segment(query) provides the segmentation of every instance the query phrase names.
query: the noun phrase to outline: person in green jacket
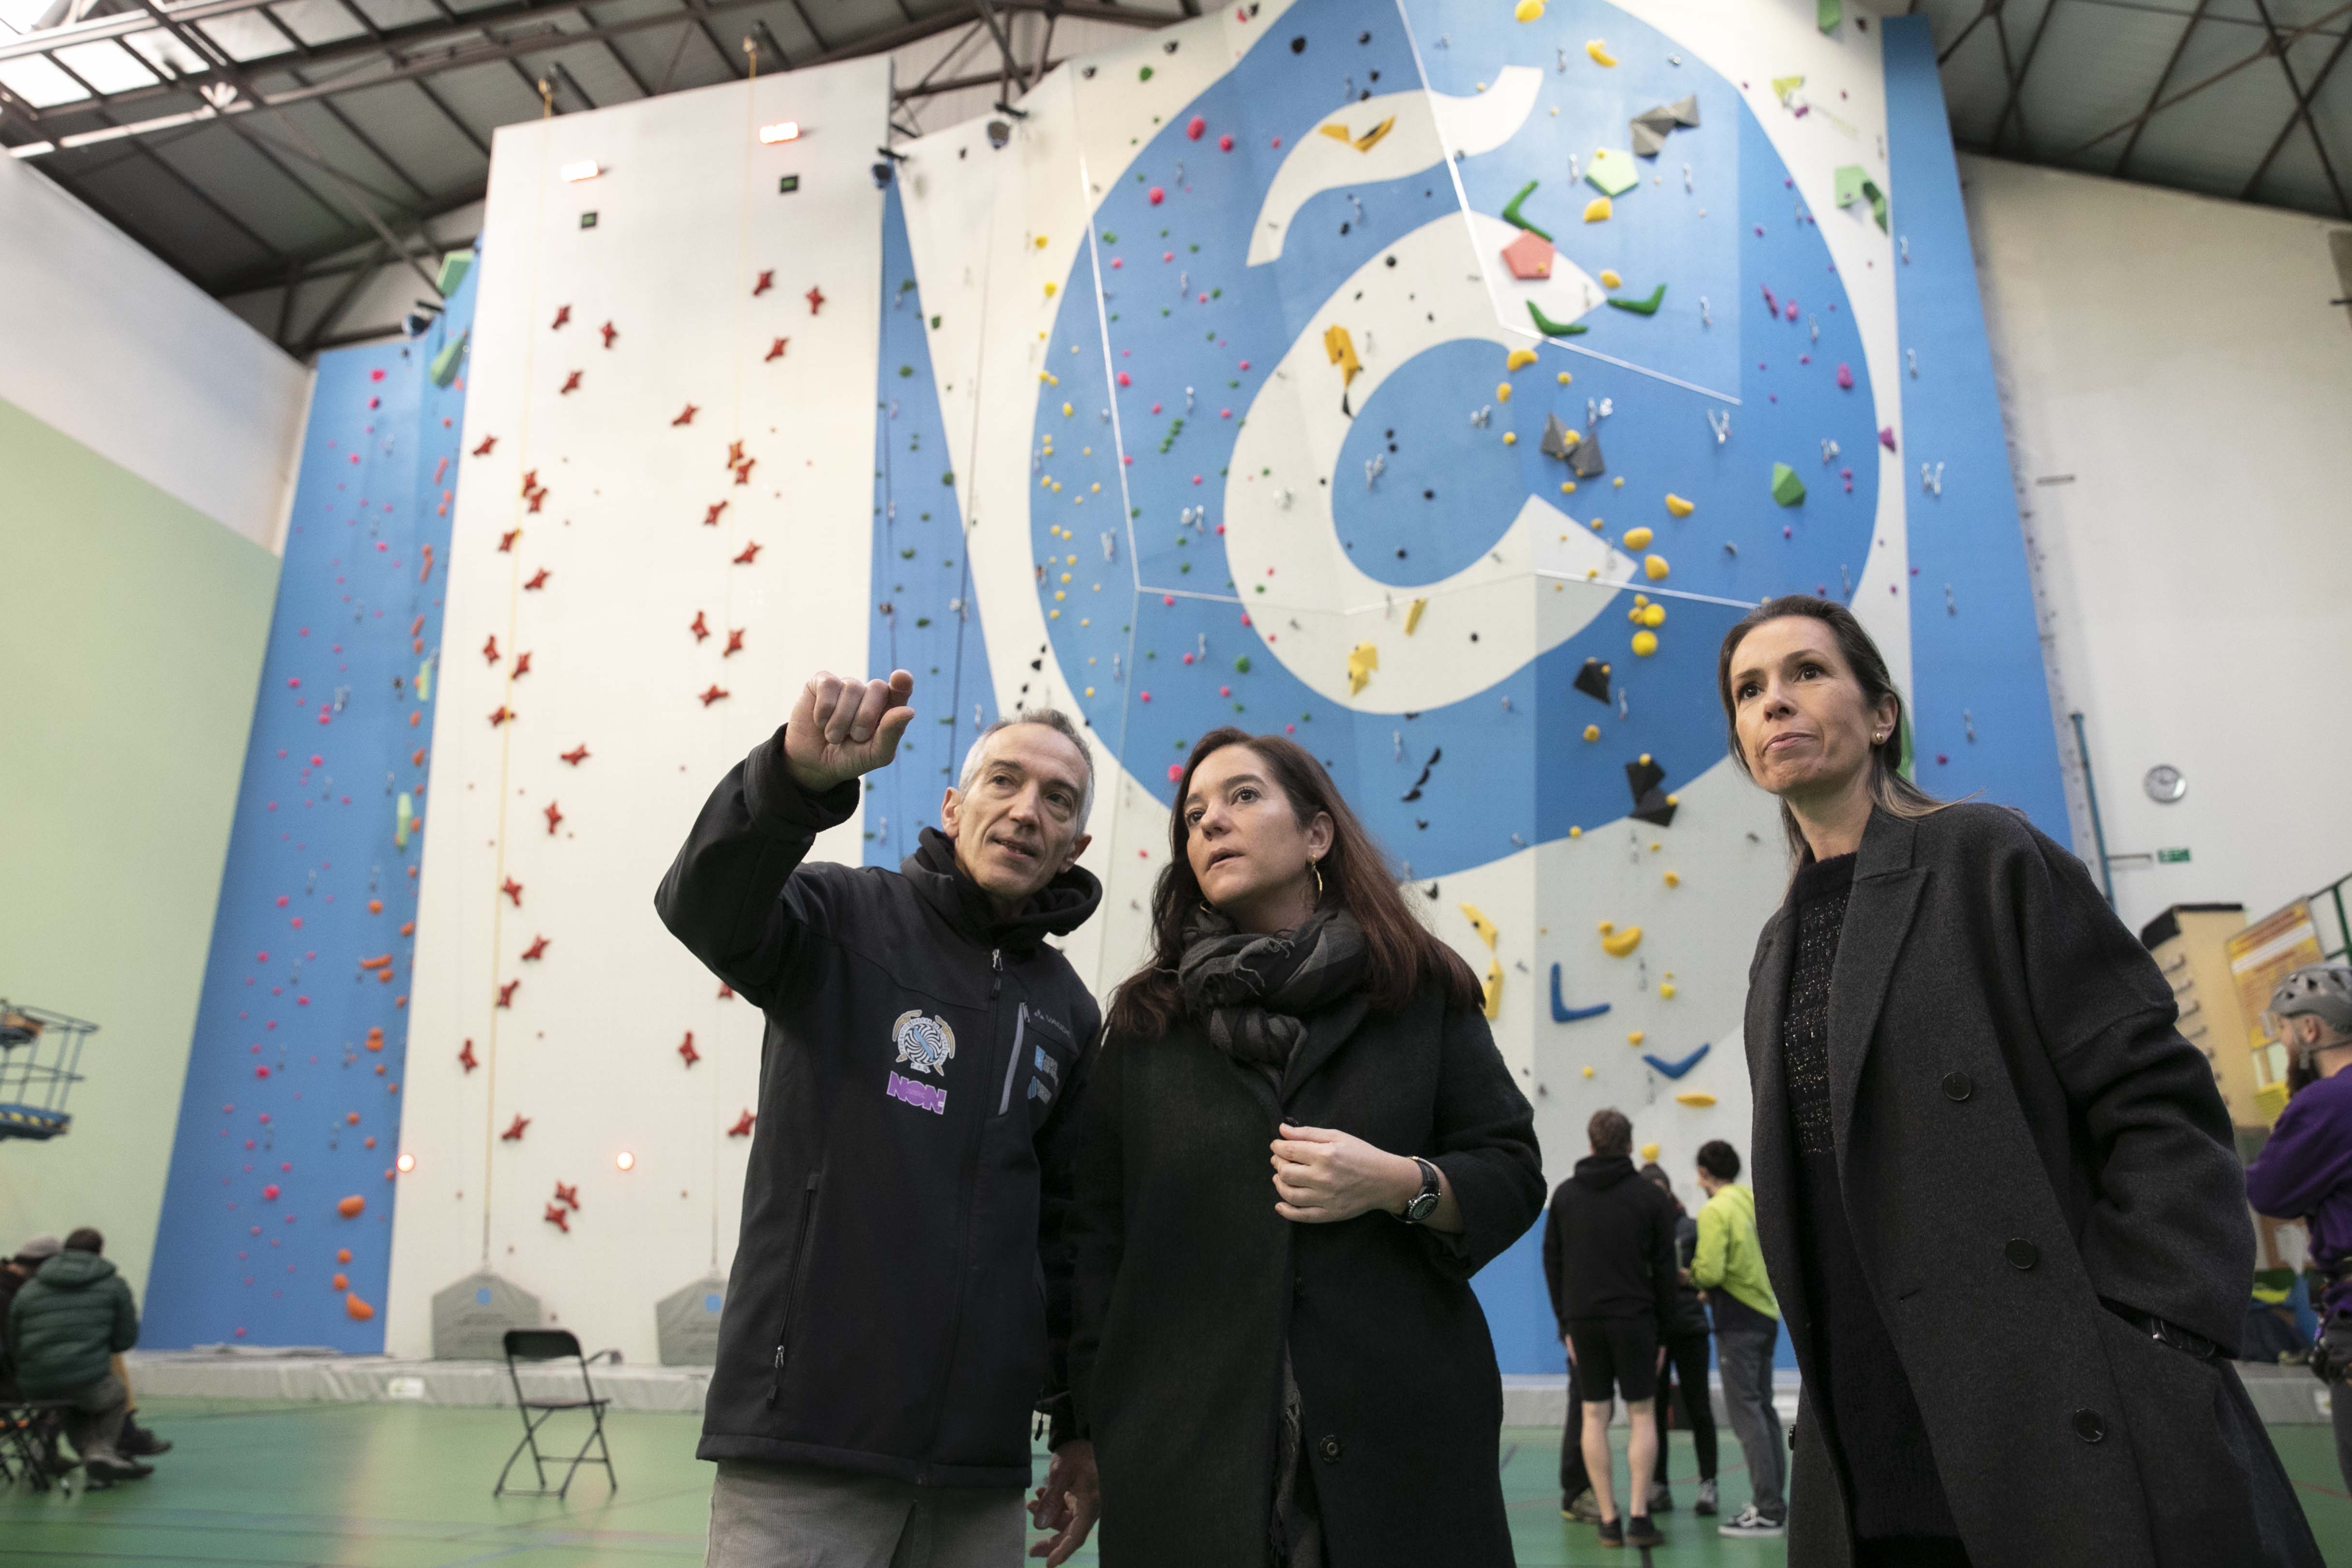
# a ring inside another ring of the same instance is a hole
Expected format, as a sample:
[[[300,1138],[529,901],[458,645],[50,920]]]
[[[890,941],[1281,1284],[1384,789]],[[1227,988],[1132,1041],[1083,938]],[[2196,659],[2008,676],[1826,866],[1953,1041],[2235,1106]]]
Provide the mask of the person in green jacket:
[[[66,1431],[92,1481],[108,1483],[151,1475],[153,1467],[124,1458],[117,1445],[128,1405],[128,1389],[112,1370],[111,1357],[136,1345],[139,1320],[131,1291],[111,1263],[100,1255],[104,1241],[97,1231],[84,1228],[68,1235],[62,1250],[44,1263],[10,1302],[6,1338],[20,1393],[28,1400],[64,1402]]]
[[[1714,1323],[1717,1360],[1728,1418],[1748,1464],[1752,1500],[1742,1512],[1718,1526],[1719,1534],[1731,1537],[1781,1537],[1786,1531],[1783,1434],[1772,1400],[1773,1353],[1780,1325],[1780,1308],[1767,1275],[1757,1228],[1753,1192],[1736,1179],[1742,1168],[1738,1153],[1719,1139],[1704,1144],[1696,1153],[1697,1183],[1709,1197],[1697,1215],[1697,1238],[1690,1267],[1691,1283],[1706,1292]]]

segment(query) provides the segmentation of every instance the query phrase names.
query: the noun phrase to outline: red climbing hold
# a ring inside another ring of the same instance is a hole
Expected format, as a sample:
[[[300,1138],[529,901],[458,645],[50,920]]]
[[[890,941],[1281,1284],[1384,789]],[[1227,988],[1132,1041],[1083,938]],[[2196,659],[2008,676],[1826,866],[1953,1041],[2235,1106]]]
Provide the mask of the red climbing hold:
[[[757,541],[748,542],[744,550],[732,559],[733,563],[743,564],[753,563],[761,547]]]
[[[692,1031],[688,1031],[681,1044],[676,1048],[685,1066],[690,1068],[700,1058],[700,1053],[695,1048]]]
[[[730,503],[726,500],[708,506],[704,526],[716,526],[722,512]]]
[[[706,708],[715,701],[725,699],[730,694],[714,683],[698,696],[701,701]]]
[[[543,486],[527,492],[527,512],[537,513],[541,511],[544,498],[549,492]]]
[[[568,303],[559,306],[556,315],[551,324],[551,330],[558,330],[567,323],[571,315],[571,308]]]
[[[721,657],[728,657],[742,649],[745,633],[741,628],[729,631],[727,645]]]
[[[768,352],[763,357],[762,363],[769,363],[786,354],[789,341],[788,337],[776,337],[772,341]]]
[[[602,334],[604,349],[609,350],[617,333],[616,328],[608,321],[598,329]]]
[[[490,454],[498,439],[495,435],[486,435],[481,443],[473,448],[472,455],[478,457],[486,457]]]
[[[591,755],[588,748],[583,743],[571,752],[559,754],[561,760],[576,767],[582,762]]]
[[[1198,142],[1204,135],[1206,129],[1206,122],[1203,117],[1195,114],[1187,124],[1185,133],[1188,139]]]
[[[526,1129],[530,1122],[530,1119],[518,1113],[514,1118],[510,1126],[500,1134],[500,1141],[521,1141]]]
[[[543,1218],[568,1234],[568,1211],[558,1204],[550,1203],[546,1207]]]
[[[744,458],[735,467],[735,483],[739,486],[748,485],[751,473],[757,458]]]
[[[517,717],[509,708],[502,704],[488,715],[488,721],[493,728],[498,727]]]
[[[576,1184],[569,1185],[557,1182],[555,1185],[555,1202],[565,1205],[573,1211],[578,1211],[581,1206],[578,1200]]]
[[[537,590],[542,588],[551,574],[549,569],[542,567],[536,572],[532,577],[525,581],[521,587],[526,590]]]
[[[479,1064],[474,1054],[471,1038],[467,1038],[457,1056],[457,1059],[468,1074],[478,1068]]]
[[[548,823],[548,831],[551,836],[554,835],[560,823],[563,818],[557,803],[551,799],[543,812]]]
[[[573,370],[569,373],[558,395],[567,395],[580,385],[583,374],[580,370]]]
[[[531,654],[527,650],[517,653],[515,663],[510,672],[509,679],[518,679],[530,672]]]
[[[704,612],[698,610],[695,618],[689,628],[698,642],[706,639],[711,635],[707,626]]]
[[[774,274],[772,269],[760,271],[751,295],[756,298],[762,294],[773,286],[772,282]]]
[[[747,1108],[740,1114],[738,1120],[729,1131],[727,1135],[730,1137],[744,1137],[751,1135],[756,1121],[755,1113]]]
[[[1230,153],[1234,149],[1234,138],[1228,133],[1219,136],[1218,146],[1221,152]]]
[[[262,1191],[261,1196],[265,1202],[275,1202],[280,1194],[280,1188],[275,1184],[266,1184]]]
[[[817,315],[826,300],[819,287],[813,286],[804,297],[810,304],[812,316]]]
[[[521,982],[519,978],[498,987],[499,999],[496,1005],[500,1008],[510,1008],[512,996]]]
[[[698,409],[697,405],[689,402],[685,406],[681,414],[672,420],[673,427],[688,425]]]
[[[483,651],[487,662],[495,664],[499,658],[500,655],[497,646],[495,635],[492,634],[487,637]]]
[[[501,541],[497,552],[511,552],[512,546],[523,531],[520,528],[502,532]],[[530,493],[526,489],[525,496]]]
[[[537,961],[541,960],[550,940],[542,935],[535,935],[534,941],[520,956],[522,961]]]
[[[504,879],[499,890],[510,899],[514,907],[520,908],[523,886],[509,877]]]

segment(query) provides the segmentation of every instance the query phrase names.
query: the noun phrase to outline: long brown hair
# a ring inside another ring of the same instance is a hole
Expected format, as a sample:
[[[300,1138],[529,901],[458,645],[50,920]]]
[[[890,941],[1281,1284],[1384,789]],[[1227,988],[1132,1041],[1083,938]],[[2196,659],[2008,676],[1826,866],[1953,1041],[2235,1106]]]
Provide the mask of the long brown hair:
[[[1183,810],[1194,772],[1208,756],[1228,746],[1245,745],[1261,758],[1303,827],[1319,812],[1328,816],[1335,828],[1331,847],[1319,863],[1325,904],[1335,902],[1351,913],[1363,931],[1369,952],[1367,992],[1375,1011],[1400,1012],[1426,985],[1439,986],[1449,1007],[1483,1006],[1482,989],[1466,963],[1418,921],[1407,907],[1387,858],[1318,761],[1297,743],[1279,735],[1254,735],[1230,725],[1213,731],[1197,741],[1181,774],[1170,819],[1170,860],[1155,883],[1151,902],[1152,951],[1147,962],[1119,986],[1109,1011],[1108,1030],[1113,1034],[1150,1039],[1164,1036],[1184,1013],[1178,978],[1186,921],[1204,900],[1187,853],[1190,832]]]
[[[1738,731],[1736,701],[1731,688],[1731,666],[1739,644],[1751,633],[1769,621],[1790,617],[1811,618],[1830,627],[1841,654],[1863,691],[1866,704],[1874,708],[1882,699],[1893,699],[1897,717],[1885,740],[1871,746],[1869,789],[1874,806],[1903,818],[1924,817],[1950,805],[1924,791],[1908,776],[1910,731],[1906,707],[1880,650],[1847,606],[1809,595],[1790,595],[1771,599],[1748,613],[1727,633],[1718,656],[1718,695],[1726,712],[1731,757],[1743,773],[1754,777]],[[1790,807],[1783,800],[1780,814],[1792,858],[1802,860],[1808,846]]]

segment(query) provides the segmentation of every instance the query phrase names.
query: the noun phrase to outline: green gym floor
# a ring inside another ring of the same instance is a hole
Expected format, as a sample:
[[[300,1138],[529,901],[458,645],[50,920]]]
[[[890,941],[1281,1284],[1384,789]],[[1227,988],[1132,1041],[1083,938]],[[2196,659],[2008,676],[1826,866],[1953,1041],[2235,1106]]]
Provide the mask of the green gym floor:
[[[509,1410],[416,1406],[148,1400],[142,1419],[177,1444],[151,1479],[92,1495],[0,1489],[0,1564],[315,1565],[335,1568],[446,1568],[496,1563],[509,1568],[691,1564],[701,1562],[711,1468],[691,1458],[698,1420],[693,1415],[614,1413],[606,1420],[623,1489],[609,1492],[601,1472],[584,1470],[567,1501],[490,1498],[491,1481],[520,1430]],[[1558,1517],[1558,1434],[1547,1429],[1506,1429],[1499,1457],[1520,1564],[1622,1568],[1630,1554],[1599,1549],[1593,1531]],[[2328,1561],[2352,1568],[2352,1504],[2336,1472],[2328,1428],[2273,1428]],[[1726,1541],[1689,1512],[1695,1470],[1685,1436],[1674,1435],[1672,1458],[1679,1510],[1660,1520],[1669,1545],[1654,1555],[1660,1563],[1778,1564],[1785,1556],[1780,1542]],[[1721,1484],[1727,1517],[1748,1500],[1736,1445],[1726,1442]],[[1074,1562],[1096,1563],[1092,1543]]]

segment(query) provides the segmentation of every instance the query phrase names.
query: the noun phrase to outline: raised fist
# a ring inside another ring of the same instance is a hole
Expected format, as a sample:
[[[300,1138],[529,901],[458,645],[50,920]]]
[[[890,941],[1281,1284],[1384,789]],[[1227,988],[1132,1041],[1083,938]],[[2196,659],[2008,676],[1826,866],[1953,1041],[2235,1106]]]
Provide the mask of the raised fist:
[[[890,763],[915,712],[908,704],[915,682],[909,671],[898,669],[886,680],[845,679],[821,670],[806,683],[793,707],[785,731],[786,760],[797,783],[810,794],[820,794]]]

